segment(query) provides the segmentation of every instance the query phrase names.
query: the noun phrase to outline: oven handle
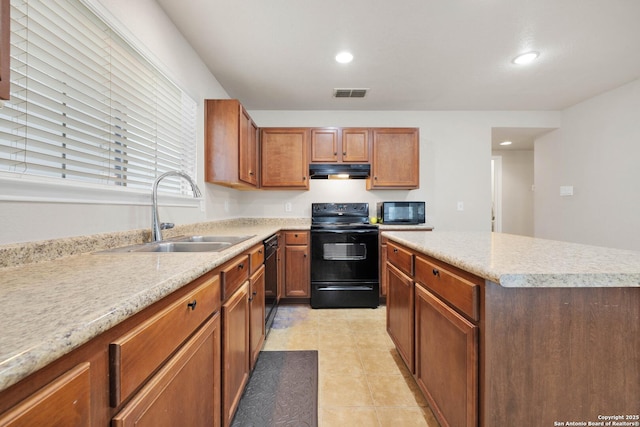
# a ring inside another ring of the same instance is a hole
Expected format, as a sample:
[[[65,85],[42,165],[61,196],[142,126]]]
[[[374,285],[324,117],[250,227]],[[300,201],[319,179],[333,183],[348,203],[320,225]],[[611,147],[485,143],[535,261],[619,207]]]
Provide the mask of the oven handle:
[[[369,291],[373,290],[373,285],[352,285],[348,286],[340,285],[335,286],[318,286],[316,289],[319,291],[349,291],[347,290],[354,291]]]
[[[354,233],[361,234],[373,234],[377,235],[379,230],[363,230],[351,229],[347,230],[337,229],[322,229],[320,230],[311,230],[311,234],[343,234],[347,233],[356,234]]]

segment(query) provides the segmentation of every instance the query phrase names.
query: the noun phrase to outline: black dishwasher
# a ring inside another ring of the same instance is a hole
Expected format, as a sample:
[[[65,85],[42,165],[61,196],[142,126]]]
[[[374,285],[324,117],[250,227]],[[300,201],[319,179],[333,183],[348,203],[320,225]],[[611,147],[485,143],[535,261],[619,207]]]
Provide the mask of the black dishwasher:
[[[265,267],[265,334],[268,334],[277,311],[278,301],[278,267],[277,256],[278,240],[276,235],[274,235],[263,241],[265,248],[265,257],[264,261]]]

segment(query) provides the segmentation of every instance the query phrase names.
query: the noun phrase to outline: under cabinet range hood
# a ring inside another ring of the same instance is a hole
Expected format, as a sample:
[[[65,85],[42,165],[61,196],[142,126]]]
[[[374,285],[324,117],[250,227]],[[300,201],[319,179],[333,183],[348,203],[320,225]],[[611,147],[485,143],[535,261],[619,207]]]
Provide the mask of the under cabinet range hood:
[[[370,173],[370,164],[315,164],[311,163],[309,166],[310,179],[364,179],[369,177]]]

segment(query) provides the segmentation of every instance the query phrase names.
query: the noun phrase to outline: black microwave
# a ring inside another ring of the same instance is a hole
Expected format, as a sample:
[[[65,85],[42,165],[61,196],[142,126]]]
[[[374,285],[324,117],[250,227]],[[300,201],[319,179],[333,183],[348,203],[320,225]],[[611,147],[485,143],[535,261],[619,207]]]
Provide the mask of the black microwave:
[[[408,225],[425,223],[425,202],[409,201],[396,201],[394,202],[379,202],[377,205],[377,215],[379,220],[384,224],[403,224]]]

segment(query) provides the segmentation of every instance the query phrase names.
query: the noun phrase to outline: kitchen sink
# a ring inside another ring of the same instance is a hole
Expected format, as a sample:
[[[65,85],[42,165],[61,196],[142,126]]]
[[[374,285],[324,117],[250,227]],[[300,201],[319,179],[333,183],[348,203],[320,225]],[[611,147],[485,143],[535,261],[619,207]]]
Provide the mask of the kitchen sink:
[[[229,248],[250,238],[256,235],[230,236],[217,236],[195,235],[193,236],[181,236],[159,242],[155,242],[143,244],[122,247],[96,252],[97,254],[104,253],[151,253],[174,252],[218,252]]]
[[[255,236],[256,235],[230,236],[204,235],[194,235],[190,236],[181,236],[166,240],[169,242],[194,242],[221,243],[236,244]]]
[[[228,248],[233,245],[231,243],[221,242],[193,242],[189,241],[181,242],[166,242],[149,243],[135,248],[131,248],[129,252],[217,252]]]

